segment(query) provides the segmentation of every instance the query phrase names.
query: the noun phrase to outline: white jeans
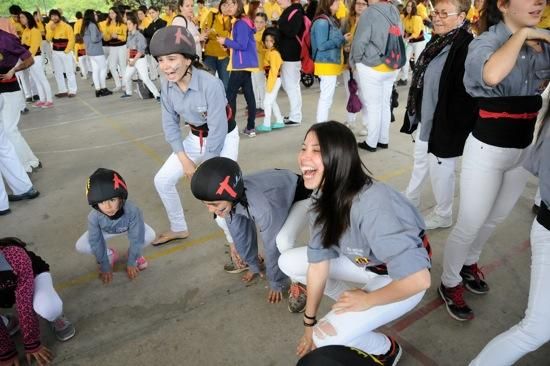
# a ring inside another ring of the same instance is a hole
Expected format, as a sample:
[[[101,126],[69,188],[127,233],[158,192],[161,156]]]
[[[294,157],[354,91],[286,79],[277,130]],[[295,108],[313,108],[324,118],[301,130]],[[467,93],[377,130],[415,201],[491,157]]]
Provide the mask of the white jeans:
[[[356,66],[356,75],[360,88],[360,92],[362,96],[362,101],[365,101],[364,109],[366,109],[366,124],[368,135],[365,141],[371,147],[376,148],[378,143],[389,144],[389,132],[391,116],[390,106],[393,83],[396,77],[397,71],[389,72],[379,72],[359,62]]]
[[[284,61],[282,65],[281,70],[281,79],[283,88],[287,94],[290,106],[290,111],[288,116],[291,121],[302,123],[302,101],[300,85],[300,77],[301,61],[291,62]]]
[[[88,56],[91,64],[92,70],[92,77],[95,89],[98,90],[106,88],[107,65],[106,60],[104,55],[100,55],[98,56]]]
[[[264,100],[266,92],[265,89],[266,80],[265,73],[261,67],[262,71],[252,72],[251,75],[253,90],[256,104],[256,108],[264,109]]]
[[[89,240],[89,235],[87,230],[77,241],[75,246],[77,251],[80,253],[94,255]],[[154,240],[156,236],[155,232],[149,225],[145,223],[145,231],[144,242],[142,248],[143,248],[150,244]],[[103,232],[103,236],[106,241],[114,237],[128,234],[125,232],[114,234],[107,233]]]
[[[144,57],[146,58],[149,71],[150,80],[155,80],[159,78],[159,67],[158,63],[154,57],[149,54],[148,54]]]
[[[400,69],[398,79],[401,80],[408,80],[408,76],[410,68],[409,61],[412,57],[413,53],[415,62],[417,61],[420,55],[424,49],[426,45],[426,41],[420,41],[422,42],[407,43],[406,50],[406,61],[404,66]]]
[[[46,77],[45,72],[43,67],[42,56],[40,55],[34,57],[34,64],[29,68],[30,76],[34,81],[36,85],[39,97],[41,102],[52,102],[52,93],[50,85]]]
[[[419,140],[421,125],[420,123],[415,141],[413,169],[409,183],[405,192],[408,199],[418,208],[420,204],[422,190],[427,177],[430,176],[433,191],[436,202],[434,209],[435,213],[442,217],[448,218],[452,217],[452,211],[454,195],[455,181],[455,170],[457,158],[437,158],[432,154],[428,154],[428,142]]]
[[[56,51],[52,51],[54,72],[57,85],[58,93],[67,93],[76,94],[77,90],[77,85],[75,76],[75,72],[74,57],[73,52],[66,53],[63,51]],[[66,87],[64,75],[65,73],[67,80],[67,85]]]
[[[283,253],[297,246],[296,243],[298,235],[305,230],[308,229],[308,214],[311,204],[311,198],[298,201],[293,204],[283,225],[276,237],[276,244],[280,253]]]
[[[2,93],[4,104],[1,112],[3,125],[6,136],[10,140],[14,147],[19,160],[27,172],[31,172],[32,168],[36,168],[39,163],[39,159],[34,154],[24,138],[21,134],[18,128],[18,124],[20,120],[21,110],[21,105],[24,101],[21,91],[16,91],[14,92]]]
[[[172,153],[154,177],[154,183],[157,191],[163,203],[170,222],[170,230],[174,232],[187,231],[188,229],[179,195],[176,186],[178,182],[184,175],[183,167],[179,159],[175,153]],[[189,133],[183,142],[183,147],[187,156],[197,165],[203,161],[204,157],[205,149],[208,143],[208,138],[204,138],[204,144],[201,151],[199,137]],[[231,132],[226,135],[224,146],[220,154],[220,156],[229,158],[236,161],[238,156],[239,136],[237,126]]]
[[[329,76],[320,76],[320,93],[317,107],[316,120],[317,123],[329,121],[329,115],[331,106],[332,106],[334,94],[336,86],[337,76],[333,75]]]
[[[80,69],[82,76],[83,79],[87,79],[88,73],[89,72],[91,71],[91,67],[90,63],[89,56],[85,55],[78,57],[78,61]]]
[[[333,336],[325,335],[323,340],[314,333],[313,339],[316,347],[331,345],[344,345],[358,348],[371,354],[384,354],[389,350],[390,342],[384,334],[375,332],[376,329],[402,316],[412,310],[421,300],[426,291],[422,291],[402,301],[371,308],[365,311],[337,314],[331,311],[322,318],[319,323],[327,321],[335,328],[337,334]],[[343,292],[351,288],[346,282],[362,284],[362,289],[370,292],[386,286],[392,281],[388,275],[379,275],[357,266],[346,257],[342,255],[337,258],[330,260],[330,268],[328,278],[325,287],[325,294],[336,301]],[[279,266],[282,271],[291,278],[305,284],[309,264],[307,260],[307,247],[300,247],[283,252],[279,259]],[[315,328],[320,331],[320,323]]]
[[[134,66],[127,66],[124,76],[125,84],[125,91],[127,95],[132,95],[132,91],[133,85],[132,78],[136,71],[143,82],[151,92],[154,96],[156,98],[160,96],[159,92],[157,88],[154,83],[150,80],[147,68],[147,62],[145,58],[141,58],[136,61]]]
[[[121,46],[112,46],[108,47],[109,49],[108,63],[110,71],[114,81],[117,88],[121,87],[121,76],[124,76],[127,63],[127,48],[125,44]]]
[[[550,293],[547,288],[550,280],[550,231],[538,223],[535,218],[532,226],[530,238],[532,255],[531,262],[531,273],[529,299],[525,316],[519,323],[490,341],[481,352],[469,365],[473,366],[497,366],[512,365],[527,353],[534,351],[550,340]]]
[[[33,307],[35,312],[40,316],[50,322],[54,321],[62,315],[63,311],[63,304],[61,299],[53,287],[53,283],[51,275],[49,272],[44,272],[34,278],[34,284]]]
[[[265,96],[263,101],[263,105],[265,116],[264,115],[263,126],[271,126],[271,114],[273,113],[275,118],[275,122],[279,122],[279,123],[283,122],[283,117],[281,113],[276,99],[281,85],[281,78],[277,78],[274,86],[271,92],[265,92]]]
[[[447,287],[455,287],[462,281],[460,271],[463,265],[470,265],[478,262],[482,250],[486,242],[493,232],[497,224],[503,222],[515,205],[525,187],[529,174],[521,165],[527,149],[503,148],[494,146],[481,142],[470,134],[466,141],[462,162],[462,167],[460,181],[460,204],[457,222],[448,238],[445,246],[442,279],[443,285]]]
[[[25,69],[17,72],[15,74],[19,82],[19,84],[25,98],[30,98],[33,96],[31,84],[30,75],[29,69]]]
[[[32,184],[22,165],[17,156],[14,146],[9,140],[5,131],[3,119],[3,110],[6,106],[4,102],[4,93],[0,93],[0,179],[0,212],[9,208],[8,196],[5,189],[4,180],[11,190],[13,194],[22,194],[28,191],[32,188]]]

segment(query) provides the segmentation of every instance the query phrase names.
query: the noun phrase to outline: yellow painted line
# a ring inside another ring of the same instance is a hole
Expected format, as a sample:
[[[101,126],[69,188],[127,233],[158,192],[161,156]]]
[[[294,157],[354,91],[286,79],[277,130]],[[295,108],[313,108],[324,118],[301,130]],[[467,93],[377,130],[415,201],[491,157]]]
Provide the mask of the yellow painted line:
[[[136,139],[136,137],[126,128],[122,124],[118,123],[115,119],[103,113],[99,110],[91,105],[83,99],[81,97],[77,97],[78,100],[92,111],[109,123],[109,126],[126,139],[130,141],[143,152],[152,159],[160,164],[164,163],[164,159],[153,149],[146,144]]]
[[[406,173],[411,171],[411,168],[401,168],[387,173],[380,176],[376,176],[375,179],[382,182],[385,182],[391,179],[402,175]]]
[[[204,244],[212,240],[224,237],[223,231],[217,231],[214,233],[209,234],[193,240],[181,239],[186,241],[180,244],[171,244],[164,249],[156,251],[146,256],[149,262],[195,246]],[[98,271],[93,271],[58,284],[55,286],[56,290],[60,292],[69,288],[84,284],[92,281],[98,278]]]

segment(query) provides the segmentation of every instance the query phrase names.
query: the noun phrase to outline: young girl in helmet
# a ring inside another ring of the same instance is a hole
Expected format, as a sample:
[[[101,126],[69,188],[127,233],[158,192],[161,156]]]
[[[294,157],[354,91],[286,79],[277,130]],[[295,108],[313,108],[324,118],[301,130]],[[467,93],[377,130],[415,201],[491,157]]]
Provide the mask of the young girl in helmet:
[[[88,203],[94,208],[88,216],[88,230],[77,240],[76,247],[78,252],[95,255],[99,267],[100,277],[103,283],[107,284],[112,281],[112,269],[119,256],[115,249],[106,247],[106,240],[127,233],[130,245],[128,252],[127,267],[126,272],[130,279],[136,278],[140,270],[147,268],[148,263],[142,255],[142,249],[155,238],[155,232],[151,227],[144,223],[141,210],[130,201],[127,201],[128,192],[126,183],[118,173],[110,169],[98,168],[89,178],[87,183],[86,192]]]
[[[260,172],[243,177],[239,165],[230,159],[218,157],[209,160],[200,165],[191,181],[191,189],[194,196],[204,202],[210,212],[225,219],[230,232],[234,239],[237,251],[241,257],[249,266],[249,270],[242,279],[246,282],[251,281],[256,275],[261,274],[260,263],[258,259],[258,248],[256,226],[258,226],[264,245],[267,277],[269,284],[268,302],[273,303],[282,301],[282,291],[289,286],[289,278],[279,269],[278,260],[280,253],[276,243],[276,238],[284,224],[294,203],[308,198],[311,192],[303,187],[303,181],[300,176],[288,170],[273,169]]]
[[[62,315],[63,303],[53,286],[48,264],[33,252],[26,249],[26,244],[18,238],[12,237],[0,238],[0,308],[10,308],[16,306],[18,317],[18,323],[16,318],[11,316],[0,316],[0,365],[19,365],[16,345],[10,337],[21,328],[25,353],[28,364],[34,359],[39,365],[48,364],[52,361],[53,355],[50,350],[41,344],[41,335],[38,315],[50,322],[50,326],[59,341],[67,341],[75,335],[75,327]]]
[[[183,176],[192,177],[198,164],[213,157],[223,156],[236,161],[238,153],[239,137],[234,119],[228,122],[225,93],[222,81],[203,69],[196,54],[194,37],[182,26],[169,26],[156,32],[151,41],[150,48],[151,54],[158,59],[160,69],[165,75],[161,87],[162,124],[166,140],[171,146],[173,152],[166,161],[154,178],[155,186],[164,205],[170,222],[170,230],[161,234],[152,244],[158,246],[174,240],[187,238],[189,233],[182,206],[176,185]],[[187,137],[182,138],[180,120],[184,121],[191,128]],[[225,231],[228,242],[233,242],[223,219],[217,218],[218,225]]]

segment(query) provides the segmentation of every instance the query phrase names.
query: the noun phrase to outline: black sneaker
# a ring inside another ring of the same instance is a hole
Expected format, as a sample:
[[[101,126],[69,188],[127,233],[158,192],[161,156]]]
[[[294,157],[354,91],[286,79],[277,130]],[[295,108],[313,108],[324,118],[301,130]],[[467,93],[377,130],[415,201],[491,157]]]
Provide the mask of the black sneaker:
[[[398,80],[396,84],[398,85],[396,86],[407,86],[408,82],[407,80]]]
[[[469,291],[475,294],[483,295],[489,292],[489,288],[488,284],[484,280],[484,275],[482,271],[478,267],[477,263],[467,266],[466,265],[462,267],[460,274],[463,279],[464,287]]]
[[[390,349],[385,354],[381,355],[372,355],[372,357],[376,359],[381,365],[386,366],[396,366],[402,355],[402,349],[400,345],[391,337],[387,336],[390,342]]]
[[[32,100],[35,101],[39,101],[40,100],[39,95],[33,95]]]
[[[100,95],[102,96],[106,96],[111,95],[114,93],[106,88],[102,88],[104,89],[100,89]]]
[[[366,150],[370,152],[376,152],[377,148],[375,146],[374,148],[369,146],[365,141],[358,143],[358,147],[361,149]]]
[[[25,99],[26,103],[32,103],[33,101],[32,97],[29,97]]]
[[[296,127],[301,125],[301,123],[299,122],[297,122],[287,119],[284,120],[285,127]]]
[[[474,314],[472,310],[465,302],[463,298],[464,287],[461,283],[457,287],[448,288],[441,284],[438,289],[438,293],[445,303],[447,311],[451,317],[459,321],[466,321],[474,319]]]
[[[378,143],[377,146],[378,147],[382,149],[388,149],[389,145],[387,144],[382,143]]]
[[[30,190],[25,193],[17,195],[8,195],[8,200],[11,202],[23,200],[28,199],[33,199],[39,196],[40,193],[33,186]]]
[[[7,208],[9,209],[4,210],[0,210],[0,216],[2,216],[7,215],[11,213],[11,209]]]

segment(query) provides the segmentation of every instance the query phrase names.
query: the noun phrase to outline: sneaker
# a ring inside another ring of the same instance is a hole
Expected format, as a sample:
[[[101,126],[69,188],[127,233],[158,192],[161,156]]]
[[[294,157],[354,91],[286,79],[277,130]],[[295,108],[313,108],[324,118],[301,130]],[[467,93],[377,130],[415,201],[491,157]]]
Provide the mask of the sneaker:
[[[484,280],[484,275],[480,268],[478,267],[477,263],[468,266],[464,265],[461,270],[460,274],[463,279],[464,287],[469,291],[475,294],[483,295],[489,292],[489,288],[488,284]]]
[[[68,93],[66,92],[63,92],[55,94],[55,97],[61,98],[69,96],[68,95]]]
[[[367,136],[368,132],[366,129],[361,129],[360,131],[359,129],[358,135],[361,136]]]
[[[11,202],[29,199],[33,199],[39,196],[40,193],[34,187],[30,187],[32,188],[28,191],[22,194],[16,195],[8,195],[8,200]]]
[[[369,146],[365,141],[358,143],[358,147],[361,149],[366,150],[370,152],[376,152],[377,148],[375,146],[374,148]]]
[[[68,98],[72,98],[76,97],[76,94],[74,93],[68,93],[67,96]]]
[[[263,125],[259,125],[256,127],[256,131],[261,132],[270,132],[272,131],[272,127]]]
[[[35,101],[39,101],[40,97],[39,99],[39,95],[33,95],[32,100]]]
[[[285,127],[285,126],[284,122],[275,122],[277,123],[273,123],[271,126],[272,129],[280,129]]]
[[[120,97],[121,99],[125,98],[129,98],[133,95],[130,94],[127,94],[125,91]]]
[[[451,317],[459,321],[465,321],[474,319],[474,314],[472,310],[466,303],[463,298],[464,286],[461,284],[451,288],[448,288],[441,284],[438,289],[438,293],[445,303],[447,311]]]
[[[45,109],[52,108],[54,106],[53,102],[44,102],[41,107],[41,108]]]
[[[139,270],[141,271],[145,270],[148,266],[148,262],[144,256],[140,256],[137,260],[136,263]]]
[[[6,314],[0,316],[0,322],[1,320],[4,324],[7,330],[10,337],[13,337],[20,329],[19,323],[17,318],[12,315]]]
[[[106,96],[111,95],[114,93],[106,88],[102,88],[104,89],[100,89],[100,96]]]
[[[293,282],[290,286],[289,292],[288,303],[288,310],[292,313],[299,313],[304,311],[305,309],[307,297],[307,291],[305,287],[299,283]]]
[[[402,355],[402,349],[401,347],[394,338],[387,336],[390,342],[390,346],[389,351],[382,355],[371,355],[380,365],[387,366],[396,366]]]
[[[41,108],[44,104],[44,102],[39,101],[32,104],[32,106],[36,108]]]
[[[427,230],[431,230],[439,228],[447,228],[452,226],[452,216],[450,217],[443,217],[439,215],[432,211],[431,213],[426,216],[424,222],[425,220],[426,228]]]
[[[21,109],[21,114],[25,114],[29,112],[29,109],[26,107],[24,107],[22,111]]]
[[[32,103],[33,101],[32,97],[29,97],[25,99],[26,103]]]
[[[300,122],[296,122],[288,119],[289,120],[285,120],[284,123],[286,127],[296,127],[301,125],[301,123]]]
[[[161,100],[160,96],[158,96],[155,98],[158,103],[162,102],[161,101]]]
[[[244,266],[240,267],[238,267],[232,260],[224,265],[224,270],[225,272],[235,274],[243,272],[248,270],[249,268],[249,266],[245,264]]]
[[[244,128],[242,132],[243,134],[248,135],[246,136],[253,138],[251,137],[256,137],[256,134],[255,129],[250,129]]]
[[[76,332],[74,327],[63,315],[58,318],[52,322],[50,324],[55,335],[58,340],[62,342],[66,341],[70,339],[74,336]]]
[[[389,145],[390,144],[378,143],[377,146],[378,147],[382,149],[388,149]]]
[[[119,255],[117,251],[113,248],[108,248],[108,253],[109,261],[111,268],[114,268],[114,266],[118,260],[119,259]]]
[[[0,211],[0,216],[2,216],[7,215],[11,213],[11,209],[7,208],[9,209],[1,210]]]
[[[407,80],[398,80],[396,84],[398,85],[396,86],[407,86],[408,82]]]

